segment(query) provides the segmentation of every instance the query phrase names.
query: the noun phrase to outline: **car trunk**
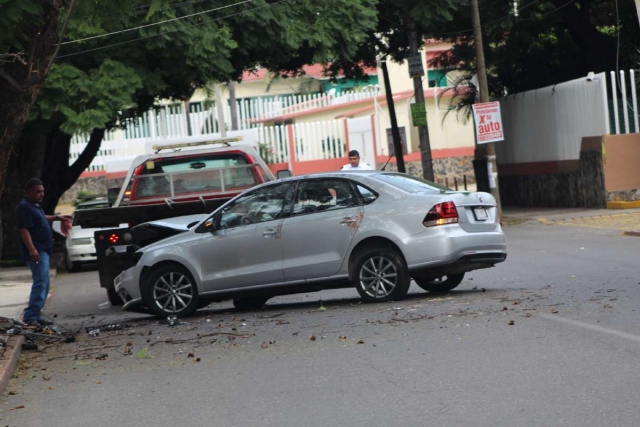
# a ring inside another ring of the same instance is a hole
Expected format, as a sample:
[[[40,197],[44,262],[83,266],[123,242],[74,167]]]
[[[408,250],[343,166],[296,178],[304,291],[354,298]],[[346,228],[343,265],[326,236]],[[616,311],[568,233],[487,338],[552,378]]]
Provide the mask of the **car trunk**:
[[[446,194],[450,197],[456,206],[459,217],[459,224],[462,229],[468,232],[484,232],[493,231],[498,228],[498,222],[496,204],[494,197],[488,193],[476,192],[447,192]]]

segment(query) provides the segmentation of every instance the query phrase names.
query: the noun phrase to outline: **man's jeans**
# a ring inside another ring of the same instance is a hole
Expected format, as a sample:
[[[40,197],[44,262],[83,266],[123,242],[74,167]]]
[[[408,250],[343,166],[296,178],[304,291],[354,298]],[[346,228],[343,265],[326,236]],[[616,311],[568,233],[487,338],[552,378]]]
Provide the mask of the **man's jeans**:
[[[29,300],[29,304],[24,313],[24,320],[25,322],[39,319],[41,311],[44,306],[49,292],[50,284],[49,272],[50,256],[46,252],[42,252],[39,254],[40,258],[39,263],[28,262],[27,263],[32,273],[33,283]]]

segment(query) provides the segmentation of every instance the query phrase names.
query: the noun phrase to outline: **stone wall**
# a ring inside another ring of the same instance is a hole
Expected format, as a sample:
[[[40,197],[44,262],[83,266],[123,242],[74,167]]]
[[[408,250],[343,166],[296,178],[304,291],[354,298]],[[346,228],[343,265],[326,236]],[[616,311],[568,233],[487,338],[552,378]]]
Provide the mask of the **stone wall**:
[[[610,191],[607,194],[608,201],[612,202],[615,201],[640,201],[640,189],[636,189],[632,190]]]
[[[475,179],[472,162],[473,156],[465,156],[463,157],[454,157],[434,159],[433,161],[434,177],[436,181],[443,182],[447,181],[449,186],[453,187],[454,177],[461,187],[465,174],[467,178],[467,183],[474,183]],[[419,177],[423,177],[423,171],[421,161],[412,161],[404,163],[408,174]],[[389,162],[385,170],[390,171],[397,171],[397,164]],[[384,163],[378,163],[377,168],[379,171],[384,165]]]
[[[517,175],[499,175],[500,192],[503,205],[520,206],[553,207],[574,207],[605,208],[607,201],[607,193],[604,186],[603,157],[601,150],[581,151],[579,160],[574,170],[555,173],[537,173]]]
[[[98,176],[92,177],[81,178],[66,192],[62,196],[59,201],[59,205],[67,205],[72,203],[80,192],[88,192],[100,195],[106,195],[109,188],[118,187],[122,185],[124,178],[112,179],[107,179],[106,176]]]

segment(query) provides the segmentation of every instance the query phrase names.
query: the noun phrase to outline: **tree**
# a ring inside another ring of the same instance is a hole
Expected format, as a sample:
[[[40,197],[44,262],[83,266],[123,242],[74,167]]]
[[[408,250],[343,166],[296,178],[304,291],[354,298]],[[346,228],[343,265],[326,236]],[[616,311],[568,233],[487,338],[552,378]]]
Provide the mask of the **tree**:
[[[197,88],[207,88],[210,83],[240,79],[243,71],[261,65],[286,75],[298,73],[302,65],[342,58],[349,59],[353,48],[376,23],[376,15],[371,11],[376,0],[348,0],[316,2],[310,0],[284,1],[255,0],[248,4],[235,5],[232,11],[222,15],[206,12],[228,6],[229,2],[217,1],[176,3],[169,0],[137,0],[113,8],[108,2],[99,7],[83,9],[71,16],[64,44],[47,80],[43,83],[41,96],[31,114],[32,131],[46,136],[47,144],[35,148],[45,154],[36,154],[47,160],[41,174],[48,191],[43,206],[47,212],[53,212],[59,198],[75,181],[91,162],[99,149],[105,130],[126,124],[151,108],[158,99],[188,100]],[[75,133],[89,133],[91,137],[86,149],[72,165],[68,164],[71,136]],[[16,202],[14,193],[10,204],[3,201],[3,215],[11,213],[11,205]],[[32,150],[23,154],[37,156]],[[315,25],[317,32],[307,31]]]
[[[423,46],[425,40],[431,37],[435,30],[446,27],[453,18],[453,13],[467,5],[463,0],[450,0],[435,2],[421,2],[413,0],[380,0],[377,5],[378,26],[367,34],[367,38],[361,41],[357,47],[356,54],[351,56],[356,60],[346,60],[333,62],[328,70],[334,75],[343,74],[352,78],[361,78],[364,74],[363,67],[371,67],[376,65],[378,60],[390,59],[399,63],[404,62],[411,52],[411,46]],[[421,134],[421,152],[423,175],[428,178],[433,177],[430,144],[427,131]],[[421,90],[421,85],[416,85],[416,90]]]
[[[551,85],[585,76],[591,71],[595,72],[608,71],[633,67],[633,60],[637,54],[637,41],[640,34],[633,2],[619,2],[617,7],[615,0],[545,0],[519,4],[518,18],[514,16],[512,3],[495,0],[488,0],[479,6],[482,17],[485,52],[489,77],[489,91],[496,97]],[[435,65],[446,68],[463,69],[469,77],[475,73],[475,56],[468,9],[460,9],[448,29],[433,33],[434,37],[448,40],[455,43],[454,51],[438,58]],[[471,97],[464,96],[458,99],[462,108]],[[463,85],[468,87],[468,79],[462,79]],[[618,30],[621,42],[618,47]]]

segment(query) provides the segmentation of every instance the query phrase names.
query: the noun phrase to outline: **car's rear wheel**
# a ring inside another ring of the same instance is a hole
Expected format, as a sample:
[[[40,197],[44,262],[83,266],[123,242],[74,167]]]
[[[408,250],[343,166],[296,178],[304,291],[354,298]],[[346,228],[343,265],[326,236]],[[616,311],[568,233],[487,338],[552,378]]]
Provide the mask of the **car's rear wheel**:
[[[465,274],[461,273],[457,274],[446,275],[438,278],[414,277],[416,284],[424,290],[433,293],[445,293],[457,287],[463,281]]]
[[[270,297],[245,297],[243,298],[237,298],[233,299],[233,304],[235,308],[242,311],[247,310],[258,310],[262,308],[266,303]]]
[[[199,298],[195,281],[187,269],[177,264],[169,264],[156,269],[150,273],[143,288],[145,304],[159,317],[166,317],[171,316],[184,317],[192,315],[199,308]]]
[[[409,289],[411,279],[405,262],[402,256],[394,249],[387,247],[376,247],[364,250],[355,258],[355,266],[354,277],[357,290],[363,300],[369,302],[378,302],[394,300],[398,300],[405,297]]]

